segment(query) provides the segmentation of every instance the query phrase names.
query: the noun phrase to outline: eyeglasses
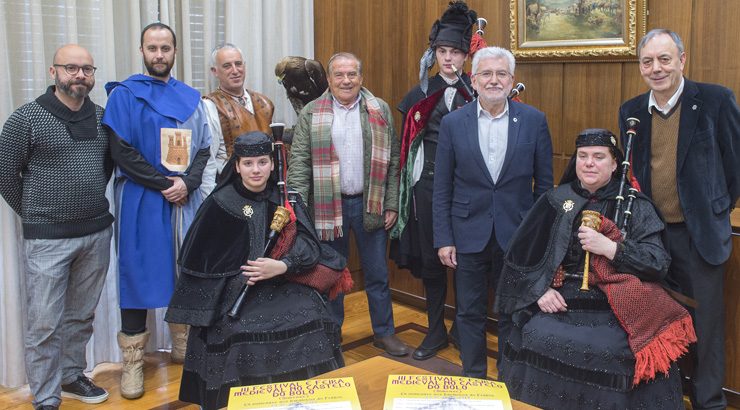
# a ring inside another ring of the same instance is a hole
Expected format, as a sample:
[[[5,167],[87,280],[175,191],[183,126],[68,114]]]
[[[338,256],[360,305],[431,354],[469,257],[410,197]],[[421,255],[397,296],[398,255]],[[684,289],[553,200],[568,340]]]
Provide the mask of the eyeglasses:
[[[69,75],[76,75],[81,69],[84,75],[88,77],[93,75],[98,68],[91,65],[80,66],[72,64],[53,64],[54,67],[64,67],[65,72]]]
[[[502,80],[506,79],[511,76],[509,72],[501,70],[499,71],[485,71],[474,74],[474,76],[476,76],[485,81],[489,80],[493,77],[494,73],[495,75],[498,80]]]

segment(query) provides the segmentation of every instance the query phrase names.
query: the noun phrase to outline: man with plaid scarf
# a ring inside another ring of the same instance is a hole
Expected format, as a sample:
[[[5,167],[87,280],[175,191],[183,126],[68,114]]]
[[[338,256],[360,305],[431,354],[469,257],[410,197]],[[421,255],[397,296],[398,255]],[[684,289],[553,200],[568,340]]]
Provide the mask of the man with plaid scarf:
[[[322,96],[305,106],[300,115],[295,130],[287,179],[288,185],[297,190],[310,208],[319,237],[344,256],[349,257],[349,231],[353,230],[360,255],[374,336],[374,345],[392,355],[401,356],[408,354],[408,349],[395,335],[386,258],[387,232],[396,223],[398,207],[399,142],[396,137],[390,109],[386,102],[374,96],[362,86],[361,62],[354,54],[342,52],[331,57],[328,63],[329,88]],[[333,315],[341,326],[344,318],[343,294],[329,304]]]

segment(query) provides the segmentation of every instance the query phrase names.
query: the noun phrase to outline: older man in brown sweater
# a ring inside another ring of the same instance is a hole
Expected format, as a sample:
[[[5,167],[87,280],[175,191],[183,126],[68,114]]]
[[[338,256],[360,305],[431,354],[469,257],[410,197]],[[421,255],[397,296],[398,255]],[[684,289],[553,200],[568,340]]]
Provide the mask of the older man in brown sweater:
[[[666,246],[672,257],[668,278],[678,286],[679,290],[697,301],[697,306],[692,310],[698,341],[694,348],[691,400],[693,409],[724,409],[727,403],[722,390],[724,378],[723,275],[731,250],[731,230],[729,215],[740,195],[740,111],[732,91],[720,85],[697,83],[683,77],[686,54],[680,37],[670,30],[655,29],[646,34],[638,46],[640,72],[651,91],[623,103],[620,112],[620,124],[623,132],[627,127],[627,118],[633,117],[640,120],[633,146],[633,171],[645,194],[651,197],[665,218],[666,226]]]

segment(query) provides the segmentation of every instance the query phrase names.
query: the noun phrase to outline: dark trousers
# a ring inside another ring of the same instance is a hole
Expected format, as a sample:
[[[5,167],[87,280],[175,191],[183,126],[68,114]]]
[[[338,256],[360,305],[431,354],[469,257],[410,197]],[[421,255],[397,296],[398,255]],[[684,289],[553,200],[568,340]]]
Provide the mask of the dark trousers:
[[[483,251],[478,253],[457,253],[457,268],[455,272],[457,310],[456,323],[459,337],[458,341],[463,368],[463,375],[467,377],[486,378],[487,372],[486,318],[487,314],[489,288],[495,288],[503,265],[503,258],[504,252],[499,245],[494,234]],[[502,348],[510,329],[510,321],[500,317],[499,323],[498,336],[499,353]]]
[[[680,286],[680,291],[686,295],[695,299],[697,303],[696,309],[689,309],[693,319],[698,341],[690,347],[693,364],[693,374],[691,378],[691,400],[693,409],[724,409],[727,404],[722,390],[725,366],[724,353],[724,325],[723,276],[726,264],[716,265],[707,264],[698,252],[684,223],[678,224],[668,224],[666,231],[666,246],[672,258],[668,274],[670,279]]]
[[[447,288],[447,273],[436,277],[422,278],[422,280],[425,290],[428,325],[428,332],[421,345],[424,348],[435,348],[447,342],[447,330],[444,321],[444,311]]]
[[[369,232],[363,228],[363,198],[361,194],[358,198],[342,199],[343,236],[326,242],[330,246],[345,257],[349,258],[349,237],[350,231],[354,232],[357,247],[364,276],[365,291],[367,296],[372,328],[375,337],[383,337],[395,334],[395,328],[393,319],[392,304],[389,285],[386,253],[388,236],[386,231],[382,228]],[[341,326],[344,320],[344,294],[340,294],[337,298],[328,304],[331,314]]]
[[[415,274],[421,277],[425,291],[428,326],[428,333],[420,345],[424,348],[435,348],[447,342],[447,331],[444,321],[444,311],[447,288],[447,269],[439,260],[436,250],[433,245],[433,222],[432,208],[433,186],[433,166],[430,171],[427,164],[419,181],[413,187],[413,205],[410,220],[406,229],[414,230],[410,242],[413,255],[418,255],[414,268],[418,270]]]
[[[146,331],[147,309],[121,309],[121,332],[130,336],[142,333]]]

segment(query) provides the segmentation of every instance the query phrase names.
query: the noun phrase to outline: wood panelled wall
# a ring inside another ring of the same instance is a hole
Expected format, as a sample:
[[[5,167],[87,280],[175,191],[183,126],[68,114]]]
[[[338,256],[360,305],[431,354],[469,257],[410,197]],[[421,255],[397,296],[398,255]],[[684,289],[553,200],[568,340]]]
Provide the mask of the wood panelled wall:
[[[364,85],[394,108],[410,88],[418,83],[419,60],[428,43],[428,35],[431,25],[447,7],[447,0],[314,0],[315,26],[315,57],[325,64],[333,53],[340,51],[353,51],[363,62]],[[574,148],[574,136],[583,128],[602,127],[618,132],[617,113],[620,103],[647,90],[635,62],[538,63],[518,61],[515,78],[528,86],[521,99],[546,113],[553,139],[555,182],[559,178]],[[688,56],[685,74],[695,81],[720,83],[740,94],[740,38],[735,30],[740,18],[740,1],[672,0],[648,0],[648,29],[660,27],[669,28],[679,33],[684,41]],[[489,44],[509,48],[509,16],[510,0],[469,0],[468,4],[489,22],[484,37]],[[728,360],[727,385],[740,392],[740,368],[737,364],[740,353],[738,327],[730,322],[727,341]],[[399,271],[391,261],[391,281],[394,292],[423,298],[422,285],[405,271]],[[737,273],[740,269],[740,247],[735,237],[736,248],[729,267],[729,283],[736,286],[728,292],[728,308],[737,302]],[[739,310],[733,307],[728,312],[728,320],[735,320]],[[353,248],[352,268],[358,272],[357,254]],[[400,128],[400,114],[395,114],[396,127]]]
[[[428,43],[429,28],[448,6],[446,0],[314,0],[316,58],[325,63],[332,54],[339,51],[353,51],[363,62],[364,85],[394,108],[411,87],[418,83],[419,60]],[[553,139],[555,176],[556,182],[574,149],[574,137],[582,128],[603,127],[618,132],[617,113],[620,103],[647,90],[635,62],[589,63],[542,63],[518,61],[516,71],[516,81],[525,82],[527,89],[521,99],[546,113]],[[709,7],[715,3],[699,0],[648,0],[648,28],[665,27],[676,30],[683,39],[688,53],[687,77],[697,81],[721,83],[740,94],[740,40],[733,28],[740,19],[740,1],[721,2],[721,6]],[[510,0],[469,0],[468,4],[489,22],[484,37],[489,44],[509,48],[509,16]],[[396,125],[400,128],[400,114],[395,114]]]

